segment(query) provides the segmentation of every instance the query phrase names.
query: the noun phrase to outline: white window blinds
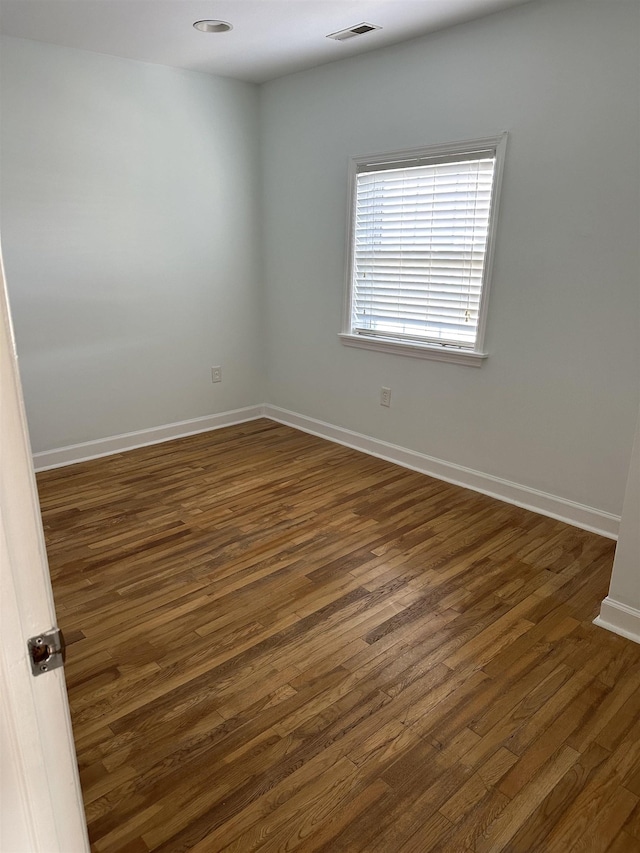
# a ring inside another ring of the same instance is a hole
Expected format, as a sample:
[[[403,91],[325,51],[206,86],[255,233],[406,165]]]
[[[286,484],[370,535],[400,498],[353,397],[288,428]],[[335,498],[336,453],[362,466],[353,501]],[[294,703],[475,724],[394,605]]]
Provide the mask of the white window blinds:
[[[473,349],[476,344],[491,212],[496,157],[494,150],[442,157],[436,161],[370,165],[360,164],[357,171],[352,250],[351,333]]]

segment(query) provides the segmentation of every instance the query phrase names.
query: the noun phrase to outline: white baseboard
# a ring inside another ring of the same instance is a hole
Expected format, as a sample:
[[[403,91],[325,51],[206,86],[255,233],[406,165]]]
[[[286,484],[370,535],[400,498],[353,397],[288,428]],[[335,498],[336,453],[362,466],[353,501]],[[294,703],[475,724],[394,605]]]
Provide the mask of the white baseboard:
[[[473,490],[612,539],[617,539],[620,517],[612,514],[424,454],[306,416],[267,404],[261,404],[244,408],[37,453],[33,455],[35,470],[39,472],[212,430],[264,417],[383,459],[441,480]]]
[[[309,417],[267,404],[263,408],[264,416],[276,421],[391,462],[453,484],[458,485],[612,539],[617,539],[620,517],[606,512],[484,473],[448,462]]]
[[[633,608],[607,596],[603,601],[601,606],[600,615],[594,620],[594,624],[640,644],[640,610]]]
[[[213,430],[256,419],[264,416],[264,406],[257,405],[137,431],[109,437],[33,454],[34,468],[38,472],[114,454],[183,437]]]

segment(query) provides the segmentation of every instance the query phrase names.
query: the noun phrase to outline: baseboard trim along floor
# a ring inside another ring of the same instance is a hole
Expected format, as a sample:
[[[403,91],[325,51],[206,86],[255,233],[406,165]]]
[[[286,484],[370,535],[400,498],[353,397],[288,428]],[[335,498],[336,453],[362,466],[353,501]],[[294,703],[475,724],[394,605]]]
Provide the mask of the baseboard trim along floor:
[[[449,462],[269,404],[260,404],[226,412],[73,445],[34,454],[34,467],[38,472],[220,428],[264,417],[450,483],[458,485],[612,539],[617,539],[620,517],[573,501]]]
[[[214,430],[264,417],[264,408],[261,404],[151,428],[99,439],[33,454],[35,472],[39,472],[115,454],[187,436]]]
[[[309,417],[269,405],[264,405],[264,415],[273,420],[347,446],[450,483],[474,490],[500,500],[567,523],[612,539],[617,539],[620,516],[615,515],[519,484],[436,458]]]
[[[600,614],[592,623],[598,626],[631,640],[640,643],[640,611],[607,596],[602,602]]]

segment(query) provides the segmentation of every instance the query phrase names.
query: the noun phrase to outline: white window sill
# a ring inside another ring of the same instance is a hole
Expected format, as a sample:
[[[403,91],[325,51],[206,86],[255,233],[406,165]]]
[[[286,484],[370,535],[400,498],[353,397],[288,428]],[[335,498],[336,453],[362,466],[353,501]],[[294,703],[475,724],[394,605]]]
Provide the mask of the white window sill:
[[[339,337],[344,345],[392,353],[411,357],[428,359],[455,363],[467,366],[481,367],[484,360],[488,357],[487,353],[468,350],[457,349],[453,347],[413,343],[406,343],[395,340],[375,337],[368,337],[346,333],[340,333]]]

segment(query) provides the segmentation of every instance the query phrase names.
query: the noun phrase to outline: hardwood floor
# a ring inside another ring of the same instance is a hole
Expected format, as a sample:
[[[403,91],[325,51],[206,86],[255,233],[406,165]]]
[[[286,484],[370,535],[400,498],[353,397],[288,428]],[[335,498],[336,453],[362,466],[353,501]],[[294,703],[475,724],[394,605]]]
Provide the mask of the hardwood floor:
[[[626,853],[640,850],[640,647],[590,624],[608,588],[614,545],[606,539],[264,420],[40,474],[38,480],[59,621],[69,643],[66,672],[90,835],[94,851],[199,851],[300,851],[390,853],[605,850]]]

